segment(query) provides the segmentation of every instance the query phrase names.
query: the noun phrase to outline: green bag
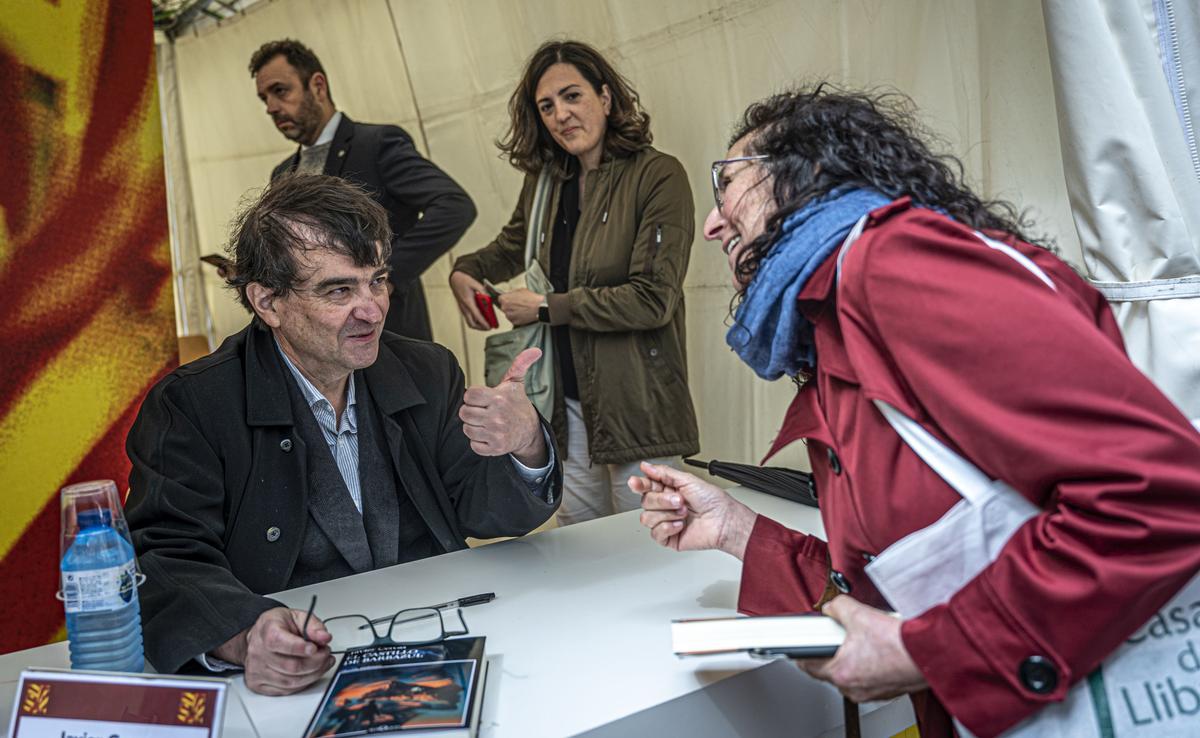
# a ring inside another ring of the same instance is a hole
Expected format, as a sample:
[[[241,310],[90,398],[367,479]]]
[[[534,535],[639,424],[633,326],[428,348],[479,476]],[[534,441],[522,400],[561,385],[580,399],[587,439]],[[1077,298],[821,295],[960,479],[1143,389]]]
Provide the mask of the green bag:
[[[530,367],[525,376],[525,391],[531,402],[544,419],[550,420],[553,411],[555,363],[551,327],[548,323],[535,322],[487,337],[485,344],[485,378],[488,386],[493,387],[499,383],[517,355],[526,349],[536,347],[542,350],[542,358]],[[554,290],[537,259],[539,250],[544,240],[543,223],[553,179],[545,167],[539,175],[528,223],[525,246],[526,285],[533,293],[548,294]]]

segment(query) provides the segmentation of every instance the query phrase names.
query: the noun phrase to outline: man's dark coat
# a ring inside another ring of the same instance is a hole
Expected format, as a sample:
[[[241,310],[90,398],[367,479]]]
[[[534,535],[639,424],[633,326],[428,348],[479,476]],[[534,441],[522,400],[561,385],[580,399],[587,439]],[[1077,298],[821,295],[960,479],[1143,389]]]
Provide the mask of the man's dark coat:
[[[147,658],[159,672],[172,672],[252,625],[261,613],[280,604],[263,596],[286,588],[306,536],[324,535],[312,517],[320,510],[311,495],[305,445],[297,433],[287,383],[295,381],[280,357],[271,334],[256,321],[208,356],[175,370],[150,390],[126,441],[132,466],[127,514],[145,583],[139,590]],[[471,450],[458,416],[464,389],[463,375],[452,353],[438,345],[384,333],[376,363],[360,372],[381,419],[388,452],[397,474],[396,494],[407,494],[438,547],[447,551],[465,548],[465,537],[520,536],[552,515],[561,496],[561,464],[556,465],[551,485],[553,504],[538,498],[516,472],[510,457],[480,457]],[[367,411],[359,394],[359,415]]]
[[[385,325],[386,329],[407,337],[432,340],[429,315],[420,275],[457,242],[475,219],[476,210],[470,197],[452,178],[417,152],[409,135],[398,126],[357,123],[343,113],[325,163],[324,173],[362,185],[387,211],[392,232],[391,277],[394,288]],[[296,153],[276,166],[271,175],[272,180],[295,170],[299,162],[298,148]]]

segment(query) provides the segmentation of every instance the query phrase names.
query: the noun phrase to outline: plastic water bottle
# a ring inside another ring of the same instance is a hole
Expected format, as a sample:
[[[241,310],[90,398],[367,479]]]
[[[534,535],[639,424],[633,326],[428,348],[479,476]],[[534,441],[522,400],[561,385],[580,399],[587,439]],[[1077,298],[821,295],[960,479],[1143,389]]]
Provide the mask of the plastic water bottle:
[[[79,510],[77,515],[79,530],[62,559],[61,568],[71,666],[75,669],[142,672],[144,664],[140,611],[137,595],[135,557],[132,545],[112,527],[112,513],[106,509],[88,508]]]

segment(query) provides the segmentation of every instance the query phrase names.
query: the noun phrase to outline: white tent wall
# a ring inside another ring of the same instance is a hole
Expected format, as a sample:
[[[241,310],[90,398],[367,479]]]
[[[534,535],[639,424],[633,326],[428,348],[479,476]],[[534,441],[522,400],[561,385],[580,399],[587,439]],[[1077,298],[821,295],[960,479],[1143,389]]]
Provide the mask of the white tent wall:
[[[167,192],[177,331],[178,336],[201,336],[210,343],[213,326],[207,305],[196,232],[196,221],[190,189],[187,158],[184,150],[179,111],[179,100],[174,49],[162,38],[156,41],[156,69],[163,129],[164,166]]]
[[[288,36],[304,40],[323,58],[337,106],[360,121],[397,123],[409,131],[422,149],[471,193],[480,215],[456,250],[424,275],[436,339],[456,352],[473,382],[482,382],[482,333],[464,330],[446,282],[452,257],[484,246],[509,218],[521,177],[498,157],[493,142],[506,129],[506,104],[526,57],[548,36],[580,38],[601,48],[633,82],[652,118],[656,146],[680,158],[691,177],[697,212],[697,238],[686,283],[690,385],[700,415],[703,456],[756,462],[769,446],[795,390],[789,382],[763,383],[737,361],[722,340],[732,290],[723,254],[699,238],[703,218],[712,206],[708,164],[723,155],[732,123],[747,104],[799,80],[822,78],[857,86],[893,86],[914,98],[926,122],[965,163],[971,182],[986,195],[1005,197],[1030,210],[1042,231],[1056,237],[1065,256],[1078,264],[1078,249],[1064,186],[1045,31],[1039,0],[746,0],[722,3],[715,0],[441,0],[262,0],[237,19],[176,41],[177,67],[189,168],[202,251],[218,250],[225,241],[228,223],[243,192],[264,184],[272,167],[294,149],[274,129],[256,98],[246,67],[251,52],[267,40]],[[207,267],[208,292],[219,337],[241,329],[247,317]],[[772,463],[806,466],[801,444],[795,444]]]
[[[1200,121],[1200,6],[1191,0],[1045,0],[1045,14],[1062,138],[1067,179],[1087,272],[1111,300],[1131,357],[1191,419],[1200,419],[1200,153],[1196,152]]]

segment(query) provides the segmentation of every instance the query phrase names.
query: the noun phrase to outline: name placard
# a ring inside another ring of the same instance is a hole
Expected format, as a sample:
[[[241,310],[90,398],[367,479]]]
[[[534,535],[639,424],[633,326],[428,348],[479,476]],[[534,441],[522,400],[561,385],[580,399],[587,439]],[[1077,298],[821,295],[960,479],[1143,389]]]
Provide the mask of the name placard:
[[[220,735],[228,681],[224,679],[125,674],[45,669],[30,669],[22,672],[16,694],[8,738],[216,738]]]

